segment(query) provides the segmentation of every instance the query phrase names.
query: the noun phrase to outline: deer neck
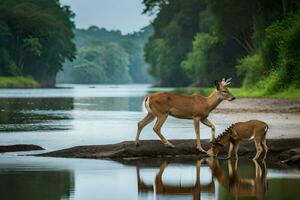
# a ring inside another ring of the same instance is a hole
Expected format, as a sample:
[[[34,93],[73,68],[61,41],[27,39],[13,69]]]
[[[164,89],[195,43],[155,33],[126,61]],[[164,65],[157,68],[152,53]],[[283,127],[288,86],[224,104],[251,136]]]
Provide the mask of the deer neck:
[[[216,90],[215,90],[207,97],[207,101],[209,112],[216,108],[222,101],[222,99],[220,99],[218,95]]]

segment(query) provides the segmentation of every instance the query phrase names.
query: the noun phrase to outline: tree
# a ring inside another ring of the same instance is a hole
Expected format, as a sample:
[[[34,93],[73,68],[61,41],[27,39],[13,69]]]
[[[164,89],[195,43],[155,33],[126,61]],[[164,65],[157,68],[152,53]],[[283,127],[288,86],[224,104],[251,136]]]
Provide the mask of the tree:
[[[74,36],[73,31],[74,25],[71,20],[74,16],[69,7],[61,6],[58,0],[2,0],[0,7],[0,27],[7,30],[9,38],[6,43],[0,39],[0,46],[4,46],[5,50],[12,61],[11,63],[15,63],[17,70],[20,75],[30,75],[40,82],[42,86],[54,86],[56,74],[60,69],[65,59],[72,60],[75,56],[75,46],[72,40]],[[6,74],[2,75],[9,75],[8,71]],[[4,38],[2,34],[0,38]]]

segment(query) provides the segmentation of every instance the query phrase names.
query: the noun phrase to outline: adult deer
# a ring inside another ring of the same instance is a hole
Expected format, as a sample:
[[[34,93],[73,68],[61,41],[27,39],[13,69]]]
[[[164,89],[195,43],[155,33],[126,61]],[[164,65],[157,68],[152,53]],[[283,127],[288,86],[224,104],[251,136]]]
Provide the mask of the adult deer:
[[[161,139],[162,143],[169,147],[174,148],[174,145],[167,140],[161,133],[161,128],[169,115],[177,118],[186,119],[193,119],[196,135],[196,148],[200,151],[205,152],[201,145],[200,140],[200,122],[211,128],[212,137],[211,140],[214,141],[215,137],[215,128],[214,124],[209,121],[208,117],[211,111],[217,107],[223,100],[227,100],[231,101],[236,98],[231,94],[226,86],[230,84],[230,79],[226,80],[223,78],[222,82],[215,81],[215,90],[207,97],[202,96],[197,94],[189,95],[180,94],[169,92],[163,92],[155,93],[145,97],[144,101],[148,114],[138,123],[138,127],[137,132],[135,143],[138,147],[139,143],[139,139],[142,129],[156,118],[157,119],[153,128],[155,132],[159,137]]]

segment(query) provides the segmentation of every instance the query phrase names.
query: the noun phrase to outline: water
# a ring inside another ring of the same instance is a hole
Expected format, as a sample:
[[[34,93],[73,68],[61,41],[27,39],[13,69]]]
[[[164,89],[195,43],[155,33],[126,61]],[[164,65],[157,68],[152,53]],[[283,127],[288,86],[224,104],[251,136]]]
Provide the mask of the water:
[[[0,155],[0,198],[6,200],[33,200],[106,199],[145,199],[235,199],[239,196],[243,199],[260,199],[264,198],[273,200],[286,199],[298,199],[297,190],[300,184],[300,173],[296,170],[291,171],[280,169],[266,168],[264,163],[255,163],[251,161],[239,161],[239,163],[223,161],[217,162],[212,160],[192,161],[181,163],[168,163],[163,161],[128,165],[110,161],[54,158],[43,158],[28,156],[18,156],[26,153],[8,153]],[[50,151],[77,145],[100,144],[114,143],[134,139],[136,131],[136,122],[145,116],[141,103],[145,95],[159,90],[169,91],[169,88],[150,89],[147,85],[60,85],[55,89],[0,89],[0,145],[17,144],[35,144],[43,147]],[[179,139],[195,138],[193,123],[188,120],[180,120],[169,117],[162,130],[165,136],[170,139],[174,138]],[[209,118],[216,123],[217,130],[221,130],[228,126],[218,114],[213,114]],[[144,129],[140,139],[158,139],[152,130],[153,123]],[[201,125],[201,138],[208,138],[211,130]],[[239,169],[234,169],[237,164]]]
[[[162,162],[157,166],[127,166],[119,163],[108,161],[73,159],[47,158],[40,158],[8,156],[0,160],[1,199],[44,200],[52,200],[73,199],[77,200],[94,199],[103,199],[107,200],[124,199],[133,200],[138,199],[142,200],[157,199],[165,200],[174,199],[217,199],[222,200],[226,199],[231,200],[239,198],[244,199],[267,199],[278,200],[282,199],[297,200],[300,181],[300,177],[299,172],[280,170],[268,169],[267,175],[262,163],[258,163],[257,166],[251,161],[239,161],[237,172],[234,168],[235,163],[229,163],[223,160],[216,167],[209,166],[205,160],[185,163],[170,163]],[[233,172],[229,175],[228,168],[232,168]],[[256,176],[256,170],[260,172]]]
[[[59,85],[59,89],[6,89],[0,90],[0,144],[34,144],[39,145],[49,150],[60,149],[76,145],[91,144],[103,144],[114,143],[126,140],[132,140],[135,138],[137,122],[145,116],[142,106],[142,102],[145,95],[156,90],[150,90],[148,85],[98,85],[94,86],[90,85]],[[195,138],[195,135],[192,121],[169,118],[163,129],[165,136],[169,138]],[[147,126],[141,136],[141,139],[157,139],[157,136],[152,132],[152,124]],[[203,127],[202,138],[208,138],[210,133],[208,128]],[[165,91],[171,89],[165,88],[161,88]]]

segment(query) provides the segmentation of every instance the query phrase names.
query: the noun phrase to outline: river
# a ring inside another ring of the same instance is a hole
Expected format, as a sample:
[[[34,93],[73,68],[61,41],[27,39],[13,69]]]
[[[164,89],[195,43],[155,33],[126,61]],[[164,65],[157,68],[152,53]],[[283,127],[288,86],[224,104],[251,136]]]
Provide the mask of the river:
[[[298,199],[297,195],[300,184],[300,174],[298,170],[288,170],[273,168],[267,169],[265,163],[248,161],[200,160],[196,162],[180,163],[167,163],[163,161],[155,164],[127,165],[118,162],[97,160],[79,159],[43,158],[25,155],[29,152],[1,153],[0,160],[1,199],[10,200],[18,199],[29,200],[104,199],[209,199],[236,199],[236,197],[255,197],[259,199],[265,198],[274,200],[281,199]],[[48,151],[55,150],[78,145],[105,144],[120,142],[126,140],[134,140],[137,122],[144,117],[145,113],[142,107],[142,103],[144,96],[151,92],[160,91],[170,91],[170,88],[151,88],[147,85],[59,85],[55,89],[0,89],[0,145],[21,144],[33,144],[42,146]],[[162,130],[165,136],[170,139],[180,139],[195,138],[194,130],[192,121],[169,118]],[[141,139],[158,139],[152,130],[152,123],[143,130]],[[215,115],[211,115],[211,121],[217,122],[217,130],[221,130],[229,126]],[[211,129],[201,126],[201,138],[209,138]]]

